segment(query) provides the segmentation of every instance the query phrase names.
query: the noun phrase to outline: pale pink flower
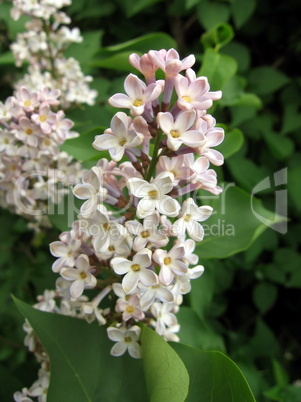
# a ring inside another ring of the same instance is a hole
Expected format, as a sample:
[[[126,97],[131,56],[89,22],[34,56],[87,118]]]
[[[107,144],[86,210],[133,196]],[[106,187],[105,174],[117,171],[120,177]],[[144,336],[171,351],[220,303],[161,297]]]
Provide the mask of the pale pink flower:
[[[121,160],[123,156],[126,148],[127,149],[135,148],[141,144],[143,140],[143,135],[137,132],[131,124],[132,123],[132,119],[122,112],[117,112],[114,116],[111,121],[111,128],[106,130],[104,134],[96,136],[93,143],[93,147],[98,150],[108,150],[112,159],[117,162]]]
[[[61,276],[68,281],[72,281],[70,288],[70,293],[72,298],[77,299],[82,295],[84,289],[89,288],[94,288],[97,283],[97,279],[93,274],[94,268],[90,266],[88,255],[82,254],[75,261],[75,268],[63,267],[60,272]]]
[[[186,274],[188,270],[187,266],[182,260],[185,254],[185,248],[181,245],[175,245],[168,253],[166,250],[158,249],[154,251],[153,257],[154,261],[160,266],[159,281],[166,285],[170,285],[172,283],[175,274],[180,276]]]
[[[201,146],[196,149],[196,152],[200,155],[204,156],[208,161],[217,166],[221,166],[224,162],[224,158],[222,154],[218,151],[210,148],[217,146],[223,142],[224,138],[224,132],[223,128],[219,127],[215,127],[215,119],[211,118],[205,118],[209,115],[205,115],[205,116],[197,121],[196,125],[196,129],[199,129],[199,126],[203,124],[203,121],[206,121],[207,125],[207,131],[205,135],[205,142]]]
[[[131,261],[121,257],[116,257],[111,260],[111,265],[117,275],[125,275],[122,281],[122,285],[124,290],[127,294],[132,292],[138,285],[141,281],[145,286],[152,286],[159,282],[158,281],[156,274],[148,268],[150,267],[151,263],[151,251],[148,249],[142,249],[136,253]]]
[[[56,121],[56,114],[51,111],[49,105],[45,104],[42,104],[39,109],[39,113],[33,114],[32,114],[31,118],[34,123],[40,126],[42,131],[46,134],[50,134]]]
[[[167,51],[163,49],[159,51],[150,50],[149,54],[150,58],[154,64],[164,71],[167,77],[176,76],[179,72],[188,68],[192,66],[195,62],[195,55],[190,55],[181,61],[178,53],[175,49],[171,49]]]
[[[170,158],[166,156],[160,156],[157,166],[157,173],[168,172],[171,176],[175,184],[178,184],[181,179],[186,181],[194,174],[193,170],[189,167],[185,165],[184,155],[180,155]]]
[[[206,77],[200,77],[194,81],[190,83],[189,80],[181,75],[177,75],[175,82],[175,87],[178,97],[177,103],[179,108],[185,110],[190,110],[194,109],[199,110],[205,110],[209,109],[212,105],[212,100],[210,96],[208,96],[208,82]]]
[[[145,316],[140,307],[139,306],[139,298],[138,294],[135,294],[130,296],[127,300],[121,300],[117,301],[116,306],[116,311],[119,312],[123,312],[122,317],[124,321],[127,321],[132,318],[138,320],[143,320]]]
[[[195,81],[198,80],[199,80],[203,81],[204,87],[204,94],[214,101],[216,100],[220,100],[222,96],[222,91],[211,91],[209,92],[210,87],[208,82],[208,78],[206,77],[196,77],[195,71],[190,68],[188,68],[185,74],[190,84]]]
[[[123,327],[119,328],[111,327],[107,328],[107,333],[110,340],[117,342],[111,349],[111,355],[116,356],[120,356],[124,354],[127,349],[131,357],[136,358],[141,358],[141,347],[138,342],[140,337],[141,329],[137,326],[133,326],[127,329]]]
[[[198,207],[192,198],[188,198],[183,204],[179,215],[180,217],[173,225],[174,235],[179,238],[184,240],[185,236],[185,232],[187,231],[190,237],[196,241],[201,241],[204,236],[204,230],[202,226],[198,222],[204,221],[210,217],[213,211],[212,206],[204,206]]]
[[[80,252],[81,241],[73,237],[71,232],[68,232],[67,239],[66,237],[65,242],[57,241],[50,243],[50,253],[54,256],[59,258],[53,263],[52,268],[53,272],[58,272],[64,267],[74,267],[75,260],[78,256]]]
[[[179,113],[175,120],[172,114],[168,112],[164,113],[158,113],[157,117],[158,123],[163,132],[167,135],[167,146],[176,152],[183,143],[188,146],[193,148],[198,147],[202,145],[205,139],[203,134],[199,131],[193,129],[189,130],[193,125],[195,120],[196,114],[194,110],[190,110]]]
[[[137,217],[141,219],[153,213],[157,209],[162,214],[172,217],[177,216],[180,208],[178,201],[167,195],[173,188],[173,182],[170,175],[165,172],[160,174],[150,183],[144,180],[136,178],[130,178],[127,183],[127,185],[131,193],[136,197],[141,199],[138,204],[136,213]]]
[[[22,107],[25,111],[31,112],[40,104],[39,95],[37,92],[30,92],[27,88],[23,86],[17,91],[16,96],[16,100],[18,105]]]
[[[135,116],[143,114],[146,104],[147,104],[158,98],[162,90],[161,86],[153,83],[148,86],[141,80],[135,75],[131,74],[125,79],[124,87],[127,95],[119,93],[114,95],[109,98],[109,104],[113,106],[119,108],[129,108],[132,115]]]

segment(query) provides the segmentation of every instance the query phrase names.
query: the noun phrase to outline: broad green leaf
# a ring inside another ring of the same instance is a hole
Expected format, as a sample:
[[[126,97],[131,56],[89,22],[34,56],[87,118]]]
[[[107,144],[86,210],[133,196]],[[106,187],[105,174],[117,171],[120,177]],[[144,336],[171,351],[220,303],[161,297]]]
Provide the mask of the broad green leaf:
[[[237,152],[242,146],[244,142],[244,138],[243,134],[240,129],[235,128],[229,131],[226,131],[224,140],[216,149],[224,155],[225,159],[226,159]]]
[[[159,335],[155,331],[143,326],[142,331],[141,340],[145,378],[150,402],[183,402],[188,394],[189,380],[189,376],[184,364],[180,358],[170,345]]]
[[[8,65],[16,63],[13,55],[11,52],[7,52],[5,53],[0,55],[0,65]]]
[[[257,113],[257,109],[259,108],[252,106],[242,106],[238,105],[238,106],[235,105],[230,108],[230,112],[232,117],[232,125],[235,126],[247,121],[253,118]]]
[[[199,5],[197,9],[198,14],[198,18],[201,24],[206,30],[211,30],[216,24],[227,22],[229,18],[230,12],[229,6],[226,4],[218,2],[212,2],[208,0],[202,0]]]
[[[83,201],[78,199],[74,196],[72,192],[71,186],[68,190],[68,194],[57,204],[52,204],[54,203],[49,202],[48,209],[48,217],[51,223],[57,228],[61,231],[66,231],[70,230],[74,221],[77,220],[77,216],[80,211],[80,207]]]
[[[185,306],[181,306],[180,310],[177,315],[177,318],[181,327],[180,328],[179,337],[181,342],[192,347],[204,350],[214,350],[225,351],[225,347],[223,339],[221,335],[209,324],[208,320],[201,319],[194,310],[190,308]],[[202,292],[202,289],[198,290]]]
[[[102,59],[99,59],[91,62],[91,66],[93,67],[97,67],[110,69],[124,71],[129,72],[133,72],[138,71],[135,68],[130,65],[129,61],[129,57],[132,52],[133,51],[121,51],[123,52],[116,53]]]
[[[289,138],[285,137],[282,135],[269,130],[263,130],[262,133],[267,145],[271,152],[271,153],[277,160],[282,161],[286,159],[293,153],[294,149],[294,145],[293,141]]]
[[[300,184],[301,170],[301,166],[298,166],[288,170],[288,194],[290,199],[292,200],[293,204],[297,211],[301,211],[301,201],[300,203],[301,197],[301,188]]]
[[[101,152],[93,148],[92,144],[95,140],[95,136],[103,134],[105,128],[101,127],[96,127],[90,130],[76,138],[68,140],[61,146],[61,150],[66,152],[71,155],[76,159],[80,161],[87,161],[93,159],[91,158],[99,157],[98,159],[102,158],[103,156],[107,156],[107,153]]]
[[[230,185],[224,189],[220,196],[211,197],[215,199],[210,200],[206,197],[203,202],[212,206],[215,212],[208,220],[203,223],[205,234],[204,240],[197,245],[196,250],[199,256],[203,258],[225,258],[248,248],[259,235],[270,226],[284,220],[278,216],[263,207],[261,201],[246,192],[235,186]]]
[[[186,0],[186,4],[185,4],[187,9],[190,9],[196,5],[201,1],[203,0]]]
[[[281,134],[285,134],[290,133],[300,129],[301,125],[301,116],[299,111],[299,107],[301,107],[297,104],[288,104],[284,106],[283,126],[282,124]],[[0,61],[1,63],[1,59],[0,57]]]
[[[289,82],[289,78],[281,72],[271,67],[267,66],[262,66],[251,70],[249,77],[249,81],[250,89],[253,93],[253,91],[259,95],[264,95],[275,92],[281,88]]]
[[[190,381],[189,393],[186,402],[204,401],[221,402],[255,402],[255,399],[245,378],[236,364],[230,359],[222,353],[217,351],[209,352],[198,350],[182,344],[172,343],[172,346],[182,359],[189,373]]]
[[[234,0],[232,3],[232,13],[234,21],[236,28],[238,28],[242,27],[245,23],[252,15],[256,8],[256,0]]]
[[[28,320],[47,351],[51,364],[51,376],[47,399],[48,402],[61,402],[66,401],[66,395],[71,402],[100,402],[104,401],[121,402],[138,402],[146,400],[146,389],[141,359],[134,359],[126,355],[117,358],[110,355],[110,348],[115,344],[108,339],[105,328],[93,323],[89,324],[83,320],[52,313],[41,312],[31,307],[20,300],[14,299],[19,310]]]
[[[205,49],[211,47],[216,49],[217,50],[223,47],[227,44],[232,40],[234,36],[234,32],[232,28],[229,24],[225,23],[219,23],[210,30],[204,33],[201,37],[201,41]]]
[[[251,58],[250,53],[250,49],[245,45],[239,42],[233,41],[232,42],[227,44],[223,49],[222,52],[232,57],[237,61],[238,65],[238,72],[243,72],[247,71],[250,65]]]
[[[121,2],[124,4],[126,11],[127,17],[129,17],[129,18],[137,14],[147,8],[157,3],[163,1],[161,0],[128,0],[125,2]]]
[[[127,51],[143,53],[148,52],[150,49],[157,50],[164,48],[168,49],[173,47],[176,48],[176,44],[175,40],[168,35],[160,32],[155,33],[147,34],[120,44],[110,46],[103,48],[99,51],[99,55],[103,57],[111,55],[118,52],[123,52]]]
[[[199,76],[202,75],[208,77],[209,83],[212,90],[218,90],[222,89],[225,84],[233,77],[237,70],[237,64],[235,60],[230,56],[218,53],[213,50],[209,48],[205,51],[203,59],[202,66],[200,70],[197,75]]]
[[[258,283],[253,290],[253,301],[256,306],[261,313],[265,313],[272,308],[277,298],[277,287],[274,285],[267,282],[261,282],[263,283]]]

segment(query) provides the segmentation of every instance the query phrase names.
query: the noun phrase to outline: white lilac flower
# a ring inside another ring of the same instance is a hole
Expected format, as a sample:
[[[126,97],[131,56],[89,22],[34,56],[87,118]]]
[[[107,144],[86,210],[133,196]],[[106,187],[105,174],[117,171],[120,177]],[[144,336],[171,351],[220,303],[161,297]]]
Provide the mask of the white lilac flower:
[[[147,311],[156,300],[158,300],[165,303],[172,303],[175,301],[175,297],[171,290],[168,289],[165,284],[163,284],[159,281],[158,283],[150,287],[144,287],[144,286],[140,284],[140,290],[141,288],[142,295],[140,299],[140,305],[143,311]]]
[[[62,267],[74,267],[75,259],[79,256],[80,252],[81,241],[78,239],[72,237],[71,233],[68,233],[66,240],[66,242],[58,241],[52,242],[50,245],[50,253],[54,256],[59,258],[53,263],[52,268],[53,272],[59,272]]]
[[[167,136],[167,147],[173,150],[177,151],[182,144],[184,144],[192,148],[199,147],[204,143],[205,139],[203,134],[199,131],[194,129],[190,129],[194,123],[196,116],[195,110],[190,110],[179,113],[175,120],[172,114],[168,112],[164,113],[159,113],[157,117],[159,125],[162,130]]]
[[[120,356],[124,354],[128,350],[131,357],[136,358],[141,358],[141,347],[138,342],[140,337],[141,329],[137,326],[133,326],[127,329],[122,327],[120,328],[108,327],[107,331],[109,339],[117,343],[111,348],[111,354],[114,356]]]
[[[151,251],[148,249],[142,249],[136,253],[131,261],[121,257],[116,257],[111,260],[111,265],[117,275],[124,275],[122,282],[122,286],[124,290],[127,294],[131,293],[137,287],[140,282],[146,286],[152,286],[158,283],[158,280],[156,275],[152,270],[148,269],[151,265]]]
[[[203,221],[207,219],[211,216],[213,209],[209,206],[204,206],[198,207],[192,198],[188,198],[183,204],[179,215],[180,217],[173,225],[173,231],[176,236],[182,239],[185,238],[185,232],[187,231],[190,237],[196,241],[201,241],[204,236],[204,230],[201,224],[197,223]]]
[[[71,297],[75,299],[79,298],[82,294],[85,288],[93,288],[96,286],[97,280],[93,274],[94,270],[90,265],[88,257],[83,254],[76,259],[75,264],[75,268],[63,267],[60,272],[60,274],[64,279],[68,281],[73,281],[70,287],[70,291]]]
[[[163,335],[168,327],[170,327],[174,326],[178,324],[176,317],[172,312],[174,308],[174,304],[172,303],[154,303],[151,307],[151,311],[156,320],[153,325],[155,326],[155,330],[159,335]]]
[[[118,312],[122,312],[122,317],[124,321],[127,321],[132,318],[136,320],[143,320],[145,316],[141,309],[139,305],[139,301],[140,299],[137,293],[130,296],[130,297],[125,300],[118,300],[116,304],[116,311]]]
[[[143,135],[135,130],[133,126],[131,126],[132,120],[126,114],[122,112],[118,112],[111,120],[111,129],[106,130],[104,134],[96,136],[93,143],[93,147],[98,150],[108,150],[112,159],[117,162],[121,160],[124,154],[124,150],[134,148],[141,144],[143,140]]]
[[[153,258],[156,263],[160,265],[160,271],[159,276],[160,282],[166,285],[170,285],[174,279],[174,275],[185,275],[188,270],[187,266],[182,260],[185,254],[185,250],[183,246],[177,244],[168,252],[165,250],[160,249],[156,249],[153,254]]]
[[[137,217],[141,219],[151,214],[157,209],[160,213],[172,217],[177,216],[180,209],[179,202],[167,195],[173,188],[173,182],[170,175],[165,172],[160,174],[150,183],[135,177],[128,180],[127,185],[131,193],[136,197],[141,199],[137,206]]]
[[[162,90],[160,85],[154,83],[147,86],[143,81],[139,79],[136,75],[130,74],[125,80],[124,87],[127,95],[119,93],[112,96],[109,100],[110,105],[120,108],[129,108],[132,115],[135,116],[142,115],[144,111],[146,104],[151,102],[157,98],[158,98]]]

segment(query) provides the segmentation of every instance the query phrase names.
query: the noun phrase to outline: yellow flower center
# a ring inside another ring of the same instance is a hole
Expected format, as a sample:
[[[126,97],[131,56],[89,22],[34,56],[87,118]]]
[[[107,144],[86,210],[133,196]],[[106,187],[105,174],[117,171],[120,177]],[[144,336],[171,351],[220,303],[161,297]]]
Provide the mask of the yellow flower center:
[[[166,257],[165,259],[164,257],[164,263],[165,265],[169,265],[171,262],[171,258],[170,257]]]
[[[46,116],[44,115],[40,115],[39,120],[42,122],[46,121]]]
[[[133,264],[131,267],[131,269],[135,272],[136,272],[140,270],[140,266],[137,264]]]
[[[124,340],[126,343],[130,343],[132,341],[131,337],[128,336],[124,338]]]
[[[191,98],[188,96],[183,96],[182,99],[187,102],[190,103],[191,103]]]
[[[25,132],[27,133],[25,134],[31,135],[33,132],[33,130],[28,128]]]
[[[4,139],[4,144],[9,144],[9,140],[8,139]]]
[[[29,107],[31,105],[31,101],[29,100],[28,100],[24,102],[24,106],[27,107]]]
[[[122,146],[123,146],[128,142],[124,139],[123,139],[119,141],[119,145]]]
[[[110,224],[109,223],[105,223],[103,226],[103,227],[107,232],[110,228]]]
[[[148,192],[148,196],[149,195],[151,199],[156,199],[158,195],[157,191],[156,190],[152,190]]]
[[[171,130],[170,133],[173,138],[177,138],[181,136],[180,135],[178,131],[176,130]]]
[[[108,250],[111,252],[115,251],[115,247],[111,245],[111,246],[108,247]]]
[[[81,272],[80,274],[80,278],[84,280],[87,276],[88,275],[84,272]]]
[[[186,214],[184,218],[184,221],[188,222],[190,219],[191,215],[187,214]]]
[[[133,313],[134,309],[134,307],[132,306],[127,306],[126,308],[126,312],[131,313],[129,314]]]
[[[134,101],[133,105],[137,107],[142,106],[143,105],[143,101],[138,99]]]
[[[49,139],[45,139],[44,142],[45,146],[50,146],[51,145],[51,141]]]
[[[150,234],[148,230],[144,231],[141,232],[141,237],[144,238],[150,237],[149,236]]]

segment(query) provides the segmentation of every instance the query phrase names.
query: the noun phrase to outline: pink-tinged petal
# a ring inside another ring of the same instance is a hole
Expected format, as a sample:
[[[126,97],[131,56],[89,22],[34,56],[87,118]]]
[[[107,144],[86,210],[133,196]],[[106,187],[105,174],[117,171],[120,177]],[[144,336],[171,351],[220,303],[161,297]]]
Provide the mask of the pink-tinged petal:
[[[110,124],[113,134],[119,137],[122,136],[127,136],[128,129],[130,121],[129,122],[129,117],[123,112],[119,112],[114,115],[114,116],[111,121],[111,124]]]
[[[133,263],[137,264],[144,268],[149,267],[151,264],[151,251],[147,249],[141,249],[133,258]]]
[[[157,276],[156,275],[153,271],[146,269],[141,269],[143,270],[139,271],[139,278],[142,283],[146,286],[153,286],[157,284],[158,282]]]
[[[184,257],[185,253],[185,249],[184,246],[177,246],[177,245],[173,247],[169,253],[169,255],[173,260],[177,260]]]
[[[193,105],[189,102],[188,102],[182,98],[179,97],[177,101],[177,104],[180,109],[185,111],[189,111],[193,109],[194,105]]]
[[[205,139],[203,134],[200,132],[196,130],[192,130],[185,132],[181,137],[183,143],[191,147],[196,148],[201,146],[205,143]]]
[[[133,358],[137,358],[137,359],[142,357],[142,355],[141,346],[136,342],[132,342],[128,344],[128,351],[131,357]]]
[[[94,249],[99,253],[106,252],[110,244],[110,237],[108,233],[104,234],[105,233],[100,233],[94,237],[92,242],[93,244]]]
[[[127,348],[127,344],[123,341],[119,341],[121,342],[117,342],[111,349],[110,353],[114,356],[119,356],[123,355],[126,352]]]
[[[156,206],[159,212],[164,215],[171,217],[176,217],[179,213],[180,209],[180,205],[177,200],[174,199],[169,196],[163,196],[162,199],[157,202]]]
[[[209,91],[207,95],[210,96],[211,99],[215,101],[216,100],[220,100],[222,96],[222,91],[211,91],[210,93]]]
[[[135,177],[133,178],[129,178],[127,182],[127,185],[131,193],[135,196],[139,198],[145,197],[148,196],[149,192],[154,190],[153,186],[152,186],[146,181]]]
[[[85,283],[86,287],[93,288],[96,286],[97,282],[97,280],[95,276],[91,274],[89,274],[85,279]]]
[[[159,84],[157,84],[153,83],[148,86],[145,91],[144,96],[146,102],[151,102],[159,97],[162,91],[162,86]]]
[[[116,257],[112,259],[110,264],[111,266],[118,275],[122,275],[128,273],[132,264],[130,261],[124,258],[120,257]]]
[[[79,276],[79,271],[77,269],[73,268],[67,268],[65,267],[61,269],[60,274],[63,278],[69,281],[73,281],[77,279]]]
[[[174,294],[169,290],[164,287],[160,287],[157,291],[157,298],[162,301],[165,302],[174,302],[175,298]]]
[[[164,113],[160,112],[157,116],[157,120],[160,127],[164,133],[169,134],[172,129],[173,129],[174,121],[172,114],[168,112]]]
[[[73,189],[73,194],[78,198],[84,200],[89,199],[96,195],[97,193],[96,189],[91,184],[87,183],[85,184],[80,184],[76,185]]]
[[[125,292],[126,293],[128,294],[132,292],[137,286],[139,281],[139,277],[137,273],[140,271],[135,272],[131,270],[124,276],[124,277],[122,281],[122,286]]]
[[[168,76],[168,78],[177,76],[177,75],[182,69],[182,64],[180,60],[175,60],[175,59],[173,60],[168,60],[166,61],[165,72],[167,78]]]
[[[189,111],[180,112],[178,116],[174,125],[174,129],[179,131],[179,133],[183,133],[189,129],[193,124],[195,120],[196,116],[196,112],[193,110]]]
[[[116,162],[119,162],[122,158],[124,154],[125,148],[117,145],[116,148],[113,148],[109,150],[110,155],[112,160]]]
[[[209,91],[210,87],[209,86],[207,77],[198,77],[197,79],[190,84],[189,88],[191,92],[196,98],[201,96],[201,95],[205,94]]]
[[[219,151],[210,149],[204,154],[207,159],[214,165],[217,166],[221,166],[224,162],[224,157]]]
[[[195,56],[193,55],[189,55],[189,56],[183,59],[182,62],[182,70],[186,70],[191,67],[195,64]]]
[[[163,320],[167,326],[172,326],[177,324],[177,320],[174,314],[168,313],[169,314],[164,314],[163,319]]]
[[[140,106],[136,106],[132,104],[130,107],[130,111],[131,115],[136,116],[141,116],[143,114],[145,107],[145,105],[144,104]]]
[[[107,134],[103,134],[97,136],[92,144],[95,149],[100,150],[107,150],[116,147],[119,143],[118,144],[118,139],[113,135]]]
[[[189,274],[190,272],[190,278],[192,279],[196,279],[200,277],[203,273],[204,271],[204,267],[200,265],[195,267],[191,269],[190,268]]]
[[[193,220],[194,219],[198,221],[204,221],[206,220],[212,215],[213,209],[211,206],[200,206],[202,207],[197,207],[192,213]]]
[[[159,277],[160,282],[164,284],[165,285],[170,285],[174,278],[174,275],[170,268],[167,266],[163,265],[160,270]]]
[[[213,103],[211,99],[208,99],[204,97],[204,100],[200,100],[200,101],[193,102],[193,107],[198,110],[205,110],[209,109],[212,105]]]
[[[89,268],[90,267],[89,260],[88,256],[84,254],[82,254],[76,259],[75,264],[75,266],[81,271],[87,271]]]
[[[109,98],[109,100],[108,101],[111,106],[119,108],[130,108],[132,104],[132,102],[130,98],[126,95],[124,94],[118,93]]]
[[[221,128],[217,127],[212,130],[209,131],[206,135],[206,146],[209,147],[213,147],[219,145],[224,139],[224,130]]]
[[[107,329],[107,334],[109,339],[115,342],[122,341],[124,340],[124,331],[119,330],[118,328],[110,327],[108,328]]]
[[[185,263],[184,263],[181,261],[174,261],[170,266],[170,267],[175,274],[180,275],[178,276],[184,275],[188,272],[188,268]]]
[[[193,169],[198,173],[201,173],[206,171],[209,167],[209,161],[204,157],[200,157],[195,161],[193,165]]]
[[[141,59],[139,55],[135,53],[132,53],[129,57],[129,61],[132,66],[142,73],[144,73],[141,70],[140,65],[140,61]]]
[[[188,79],[182,76],[183,75],[179,75],[176,77],[175,84],[175,89],[179,98],[180,98],[185,95],[188,90],[189,84]]]
[[[66,258],[62,257],[58,259],[52,264],[52,271],[56,273],[60,272],[61,268],[65,266],[65,259]]]
[[[153,257],[154,261],[158,263],[159,265],[162,264],[163,260],[167,254],[167,251],[165,250],[160,249],[156,249],[154,253],[153,252]]]
[[[202,241],[204,236],[204,231],[203,227],[199,223],[194,221],[189,221],[187,227],[187,231],[190,237],[196,241]]]
[[[63,243],[59,241],[55,241],[50,244],[50,251],[53,256],[58,257],[65,257],[68,252],[68,247]]]
[[[137,206],[136,213],[137,217],[140,219],[142,219],[154,212],[155,209],[158,201],[151,199],[144,198],[140,200]]]
[[[129,74],[126,78],[124,84],[125,91],[132,100],[142,100],[143,92],[145,91],[146,87],[145,83],[141,80],[135,75],[133,74]]]
[[[72,297],[72,298],[76,299],[80,297],[82,294],[84,290],[84,281],[80,279],[76,280],[75,280],[70,287],[70,293]]]

